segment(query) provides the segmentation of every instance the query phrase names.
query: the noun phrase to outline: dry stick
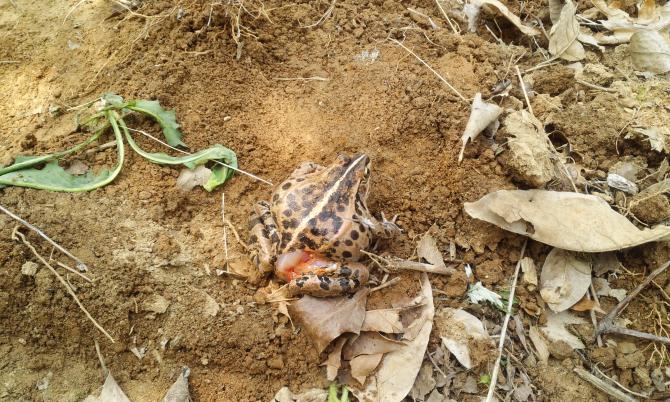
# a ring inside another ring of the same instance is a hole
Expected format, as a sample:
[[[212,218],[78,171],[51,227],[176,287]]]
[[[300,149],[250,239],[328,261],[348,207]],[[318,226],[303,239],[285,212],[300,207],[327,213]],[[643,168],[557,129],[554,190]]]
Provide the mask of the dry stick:
[[[12,235],[12,239],[17,240],[21,240],[42,263],[53,273],[74,299],[77,304],[87,317],[94,325],[97,328],[113,343],[115,342],[111,336],[90,314],[82,304],[72,289],[58,272],[39,254],[31,243],[27,240],[23,234],[18,231],[18,226],[14,228]]]
[[[99,344],[97,340],[98,339],[94,339],[94,343],[97,355],[99,359],[103,376],[103,378],[106,378],[109,373],[109,371],[104,361],[100,348]]]
[[[396,277],[383,283],[369,290],[372,292],[380,290],[394,285],[401,281],[401,277]]]
[[[436,3],[440,11],[453,31],[456,35],[460,35],[459,31],[456,29],[451,20],[442,6],[440,2],[440,0],[435,0]]]
[[[577,79],[575,79],[576,82],[590,88],[607,92],[614,93],[618,92],[617,90],[612,88],[608,88],[588,82],[583,80]]]
[[[581,368],[577,367],[573,369],[575,373],[584,380],[588,382],[603,392],[607,394],[618,401],[627,402],[637,402],[637,399],[630,396],[615,388],[601,379]]]
[[[650,394],[646,394],[638,393],[627,388],[617,381],[609,377],[599,369],[597,365],[590,365],[590,369],[591,368],[601,377],[611,382],[615,385],[622,389],[623,391],[635,396],[638,396],[645,399],[648,399],[649,395]]]
[[[594,328],[595,328],[597,344],[600,348],[601,347],[603,346],[602,337],[597,332],[598,324],[596,315],[594,310],[590,308],[590,315]],[[599,302],[596,290],[595,289],[592,282],[591,282],[590,286],[590,290],[591,294],[597,305],[599,305]],[[587,293],[587,297],[589,295],[588,291]]]
[[[227,263],[229,258],[228,253],[227,235],[227,231],[225,213],[225,194],[226,193],[222,192],[221,203],[221,209],[223,228],[223,234],[224,248],[226,263]]]
[[[61,267],[79,276],[90,283],[93,283],[93,280],[88,277],[87,276],[59,261],[56,261],[56,264]]]
[[[313,76],[311,77],[282,77],[274,78],[274,80],[279,81],[328,81],[331,79],[324,77],[317,76]]]
[[[420,62],[425,66],[436,76],[448,86],[460,99],[469,104],[469,101],[454,87],[441,75],[435,70],[426,62],[411,50],[397,40],[392,38],[389,38],[390,41],[400,46],[406,51],[412,55]]]
[[[321,17],[318,21],[310,25],[305,26],[301,26],[301,28],[310,28],[318,26],[320,24],[326,20],[332,13],[335,7],[336,1],[337,0],[333,0],[330,5],[328,9],[326,11]]]
[[[652,272],[636,289],[635,289],[614,308],[606,316],[599,324],[597,334],[602,334],[611,333],[631,336],[652,341],[659,342],[670,345],[670,338],[655,335],[631,329],[620,327],[614,324],[614,319],[625,309],[632,299],[644,289],[650,282],[667,269],[670,265],[670,261],[668,261]]]
[[[0,64],[16,64],[20,63],[19,61],[9,60],[0,60]]]
[[[515,67],[520,86],[524,95],[528,109],[531,115],[535,116],[532,107],[531,103],[530,103],[526,88],[523,80],[521,74],[521,73],[519,68],[517,64]]]
[[[88,266],[79,259],[72,254],[66,249],[54,241],[39,229],[33,225],[16,215],[4,207],[5,206],[0,205],[0,211],[6,214],[12,218],[36,233],[41,237],[47,241],[57,249],[77,263],[77,268],[84,272],[88,270]]]
[[[503,323],[498,348],[498,355],[492,372],[490,386],[487,395],[486,402],[492,402],[493,400],[495,388],[499,371],[500,364],[504,347],[508,324],[512,313],[513,308],[514,297],[521,265],[521,260],[523,259],[528,241],[528,239],[526,239],[521,249],[520,256],[516,266],[508,301],[507,310]]]

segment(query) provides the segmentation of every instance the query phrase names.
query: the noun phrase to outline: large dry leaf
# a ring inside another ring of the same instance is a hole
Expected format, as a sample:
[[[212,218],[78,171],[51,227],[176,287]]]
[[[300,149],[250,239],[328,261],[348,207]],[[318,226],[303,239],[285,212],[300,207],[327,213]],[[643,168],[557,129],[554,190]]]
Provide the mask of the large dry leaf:
[[[567,0],[561,11],[558,22],[551,28],[549,36],[549,51],[552,55],[568,61],[575,61],[582,60],[585,56],[584,48],[578,39],[580,32],[579,23],[576,17],[576,8],[574,4],[571,0]]]
[[[364,384],[366,379],[379,365],[384,355],[382,352],[378,354],[368,354],[360,355],[354,358],[350,361],[351,373],[352,377],[362,385]]]
[[[331,351],[328,356],[325,362],[320,365],[326,365],[327,376],[328,381],[334,381],[337,376],[339,370],[341,366],[342,349],[345,343],[348,339],[345,335],[336,340]]]
[[[537,29],[524,24],[519,17],[514,14],[501,2],[497,0],[473,0],[469,3],[471,7],[477,10],[483,6],[488,5],[493,7],[505,17],[523,33],[530,36],[539,35],[541,32]],[[471,29],[476,26],[475,24],[477,13],[469,12],[469,26]]]
[[[542,187],[555,178],[555,171],[552,153],[543,125],[540,121],[527,111],[523,110],[513,112],[506,116],[503,122],[503,128],[509,137],[508,143],[509,149],[509,156],[507,163],[515,178],[533,187]]]
[[[665,31],[670,27],[670,2],[660,7],[653,4],[655,0],[644,0],[638,14],[638,18],[633,18],[626,12],[607,4],[606,0],[591,0],[595,7],[607,17],[607,20],[601,20],[599,21],[605,29],[609,30],[611,34],[598,33],[596,37],[599,43],[604,44],[618,44],[628,42],[635,33],[647,30],[660,32]]]
[[[433,368],[433,363],[429,361],[424,361],[410,393],[410,397],[415,401],[424,401],[426,397],[436,386],[437,382],[434,377]]]
[[[400,316],[402,309],[398,308],[388,309],[369,310],[365,312],[365,317],[360,331],[374,331],[388,333],[402,333],[404,328]]]
[[[559,21],[561,12],[566,1],[562,0],[549,0],[549,8],[550,20],[552,24],[553,25],[557,23]]]
[[[667,35],[656,31],[649,30],[637,32],[631,36],[629,50],[634,67],[638,70],[643,71],[647,71],[660,74],[670,71],[670,42]]]
[[[482,100],[481,93],[477,93],[474,98],[471,108],[471,113],[465,129],[461,137],[462,145],[459,155],[458,160],[460,163],[463,158],[463,154],[466,146],[469,141],[473,141],[479,134],[496,121],[502,112],[502,108],[495,104],[491,103],[487,103]]]
[[[536,326],[531,326],[529,330],[529,336],[535,348],[538,357],[541,362],[546,364],[548,361],[550,353],[546,342],[544,338]]]
[[[560,312],[568,309],[581,300],[588,290],[591,283],[591,266],[590,259],[576,253],[556,248],[554,248],[548,255],[543,265],[540,280],[540,294],[544,300],[553,311]]]
[[[123,392],[111,374],[110,372],[106,378],[99,396],[97,397],[90,395],[83,402],[130,402],[129,398]]]
[[[429,234],[427,232],[420,240],[417,245],[417,255],[421,258],[425,259],[429,263],[436,266],[441,267],[446,267],[441,253],[438,248],[436,240]]]
[[[486,195],[476,202],[465,203],[464,208],[471,217],[489,222],[511,232],[528,236],[534,240],[566,250],[586,252],[601,252],[618,250],[654,241],[665,240],[670,234],[670,226],[658,226],[652,229],[640,230],[623,216],[614,211],[604,200],[596,196],[567,192],[561,192],[542,190],[501,190]]]
[[[420,316],[414,321],[420,323],[420,329],[417,335],[402,347],[385,355],[376,373],[369,377],[363,390],[353,390],[356,397],[363,402],[401,402],[409,393],[421,367],[428,343],[433,322],[434,310],[432,290],[427,274],[421,273],[422,288],[421,292],[424,303],[420,308]]]
[[[438,334],[441,338],[443,344],[456,358],[466,369],[471,369],[475,364],[472,359],[470,351],[483,345],[492,345],[492,341],[485,329],[482,322],[476,317],[462,309],[445,308],[438,316],[438,320],[436,324],[439,330]]]
[[[303,326],[308,336],[314,344],[319,354],[327,347],[330,342],[345,332],[359,334],[365,315],[365,308],[368,290],[363,288],[352,296],[345,296],[333,298],[320,298],[305,296],[289,306],[289,312],[292,317]]]
[[[547,312],[547,322],[545,326],[541,328],[543,333],[547,336],[547,338],[555,342],[559,341],[563,341],[565,342],[574,349],[582,349],[586,347],[579,338],[570,332],[569,332],[565,325],[580,324],[584,324],[587,322],[579,317],[573,315],[566,311],[558,313]]]
[[[351,360],[359,355],[382,354],[388,353],[396,350],[404,346],[403,342],[396,341],[386,338],[375,332],[361,332],[359,336],[346,344],[343,350],[343,356],[345,360]]]

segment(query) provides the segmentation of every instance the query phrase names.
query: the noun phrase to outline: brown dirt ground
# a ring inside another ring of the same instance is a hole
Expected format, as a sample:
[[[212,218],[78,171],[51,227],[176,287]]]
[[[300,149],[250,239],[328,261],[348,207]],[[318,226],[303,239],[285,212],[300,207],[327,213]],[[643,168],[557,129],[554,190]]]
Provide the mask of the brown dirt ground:
[[[317,1],[265,3],[266,16],[244,15],[243,21],[256,37],[244,36],[240,60],[235,60],[236,46],[231,37],[230,6],[196,0],[148,2],[137,11],[152,18],[115,13],[105,0],[87,1],[65,18],[74,2],[45,0],[38,2],[0,2],[0,162],[7,163],[16,154],[55,151],[81,141],[81,134],[73,133],[73,113],[53,114],[49,109],[74,107],[108,91],[128,98],[156,99],[176,111],[188,144],[194,150],[219,142],[236,151],[242,168],[277,183],[303,160],[328,163],[340,152],[367,152],[374,162],[370,209],[398,215],[405,234],[385,249],[396,256],[410,257],[417,237],[435,223],[437,241],[447,255],[450,240],[458,245],[458,258],[482,268],[481,278],[497,290],[506,287],[524,240],[465,217],[461,205],[496,189],[516,187],[490,148],[492,139],[481,138],[467,148],[463,164],[456,161],[469,109],[424,67],[385,38],[401,37],[468,97],[484,92],[511,73],[509,59],[522,53],[521,46],[502,47],[485,31],[459,37],[415,22],[405,7],[411,6],[438,18],[433,2],[339,1],[331,17],[318,27],[303,28],[319,19],[329,4]],[[225,264],[220,203],[222,190],[226,195],[226,213],[245,239],[246,218],[255,201],[269,198],[270,188],[239,174],[213,194],[197,189],[185,194],[175,188],[176,169],[156,166],[130,153],[120,176],[108,187],[85,194],[63,194],[13,188],[0,189],[0,203],[39,227],[90,265],[94,285],[70,277],[83,303],[116,340],[113,345],[96,331],[56,280],[43,268],[33,279],[20,275],[22,264],[35,260],[27,248],[11,240],[13,221],[0,215],[0,400],[75,401],[97,391],[102,381],[93,340],[98,340],[109,368],[133,401],[158,401],[184,365],[192,369],[190,384],[196,401],[267,401],[284,384],[294,390],[327,386],[321,361],[302,332],[296,332],[268,306],[254,303],[255,289],[241,281],[214,275]],[[535,75],[536,91],[554,95],[572,90],[574,99],[557,109],[537,103],[534,109],[570,140],[586,168],[607,171],[617,153],[616,138],[629,119],[613,95],[577,88],[565,69],[555,67]],[[529,367],[540,400],[604,400],[604,396],[573,375],[571,368],[581,363],[576,355],[545,368]],[[631,273],[621,276],[617,285],[631,289],[642,274],[670,256],[668,247],[646,246],[620,256]],[[434,286],[451,296],[437,299],[437,306],[463,306],[464,277],[431,278]],[[631,140],[618,140],[618,153],[657,166],[661,159]],[[634,318],[660,295],[651,289],[626,312],[638,329],[652,329],[654,321]],[[166,313],[143,312],[143,301],[158,294],[171,302]],[[112,164],[116,155],[110,150],[86,156],[87,164]],[[504,40],[531,47],[502,21]],[[222,307],[214,318],[203,311],[210,296]],[[378,49],[377,61],[359,61],[357,54]],[[540,260],[548,248],[532,243],[529,254]],[[128,350],[134,345],[148,349],[141,361]],[[661,86],[651,86],[643,92],[648,100],[662,92]],[[494,323],[501,321],[498,312],[484,307],[482,312]],[[51,373],[49,387],[41,392],[34,384]],[[414,286],[412,275],[404,275],[399,290]],[[244,252],[230,237],[233,259]],[[534,304],[533,296],[521,287],[520,298]],[[329,81],[278,79],[323,76]],[[52,251],[30,234],[41,253]],[[513,107],[520,101],[509,98],[502,106]],[[531,67],[537,60],[524,58],[521,63]],[[139,120],[133,126],[156,130]]]

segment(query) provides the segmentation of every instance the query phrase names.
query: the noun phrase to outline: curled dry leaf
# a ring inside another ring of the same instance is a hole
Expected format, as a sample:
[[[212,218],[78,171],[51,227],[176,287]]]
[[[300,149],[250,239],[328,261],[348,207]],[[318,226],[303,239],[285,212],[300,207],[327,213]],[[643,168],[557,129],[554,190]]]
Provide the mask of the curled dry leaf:
[[[555,178],[555,169],[552,157],[553,151],[546,136],[543,124],[529,112],[522,110],[510,113],[503,121],[503,128],[509,137],[509,156],[507,163],[515,178],[533,187],[542,187],[547,183]]]
[[[385,354],[397,350],[405,345],[403,342],[396,341],[386,338],[375,332],[361,332],[360,335],[345,345],[343,351],[343,356],[345,360],[351,360],[356,357],[361,355],[380,354]]]
[[[481,282],[478,282],[471,286],[467,293],[470,300],[472,304],[478,304],[483,301],[489,302],[494,306],[502,310],[504,306],[502,299],[500,295],[490,290],[481,284]]]
[[[169,389],[163,399],[163,402],[188,402],[191,400],[190,397],[188,383],[188,378],[190,374],[190,370],[188,367],[184,367],[180,375],[173,385]]]
[[[543,299],[553,311],[558,312],[566,310],[581,300],[588,290],[591,283],[591,268],[590,259],[582,256],[577,253],[555,248],[554,247],[548,255],[544,263],[540,278],[540,294]]]
[[[363,288],[352,296],[345,296],[333,298],[320,298],[305,296],[299,300],[290,304],[288,310],[292,318],[302,325],[308,336],[314,344],[319,354],[335,339],[344,333],[359,333],[365,316],[365,308],[368,290]]]
[[[547,338],[554,342],[561,341],[565,342],[574,349],[582,349],[586,347],[579,338],[567,330],[566,325],[586,324],[586,321],[564,310],[563,312],[557,313],[548,312],[547,317],[547,322],[545,326],[541,328],[543,333],[547,336]]]
[[[600,33],[595,36],[600,44],[617,44],[629,42],[634,33],[647,30],[654,31],[666,31],[670,24],[670,3],[657,7],[653,0],[647,0],[643,2],[638,13],[638,18],[633,18],[626,12],[612,6],[616,3],[614,1],[609,6],[605,0],[591,0],[595,7],[607,17],[607,20],[601,20],[599,21],[605,29],[609,30],[611,34],[607,35]]]
[[[360,355],[354,358],[350,361],[351,373],[352,377],[362,385],[365,384],[366,379],[379,365],[385,353],[379,353],[377,354],[368,354]]]
[[[360,331],[375,331],[387,333],[399,333],[403,332],[403,326],[400,315],[402,309],[396,308],[392,309],[386,309],[370,310],[365,312],[365,317]]]
[[[446,267],[444,262],[443,257],[437,246],[437,242],[430,234],[426,233],[420,240],[417,245],[417,253],[419,257],[425,259],[429,263],[436,266],[441,267]]]
[[[662,74],[670,71],[670,41],[667,35],[657,31],[647,30],[634,33],[631,37],[629,49],[634,68],[638,70]]]
[[[408,395],[414,383],[422,364],[428,343],[433,322],[434,310],[432,290],[427,274],[421,273],[421,279],[422,287],[421,294],[424,304],[419,309],[419,316],[414,322],[419,328],[415,337],[400,348],[385,355],[375,374],[369,377],[363,390],[353,390],[356,397],[363,402],[400,402]]]
[[[620,302],[625,298],[627,293],[626,289],[612,289],[609,284],[607,280],[603,278],[594,278],[594,287],[598,296],[603,296],[612,297],[616,299]]]
[[[550,353],[548,347],[547,343],[543,336],[540,332],[536,326],[531,326],[529,330],[529,337],[534,347],[539,360],[543,363],[546,364],[548,361]]]
[[[567,192],[561,192],[542,190],[500,190],[486,195],[476,202],[465,203],[464,208],[471,217],[483,220],[515,233],[525,235],[537,241],[566,250],[586,252],[601,252],[618,250],[654,241],[665,240],[670,234],[670,227],[660,225],[650,229],[640,230],[623,216],[614,211],[607,203],[597,196]]]
[[[577,312],[592,311],[590,310],[603,314],[607,314],[602,309],[598,301],[588,298],[586,294],[580,301],[573,305],[570,309]]]
[[[620,175],[613,173],[609,173],[607,177],[607,183],[609,187],[622,191],[628,194],[635,195],[638,191],[638,186],[633,182]]]
[[[483,324],[478,318],[467,312],[461,309],[446,308],[436,317],[436,325],[443,344],[456,358],[466,369],[470,369],[482,362],[474,359],[471,351],[476,350],[486,350],[486,348],[493,349],[493,342],[484,328]]]
[[[176,186],[181,190],[186,192],[191,190],[197,186],[204,186],[209,180],[213,172],[208,168],[202,165],[200,165],[194,169],[190,169],[186,168],[182,169],[176,181]]]
[[[474,140],[479,134],[496,121],[502,112],[502,108],[495,104],[491,103],[487,103],[482,100],[481,93],[477,93],[474,98],[471,108],[471,113],[465,129],[461,138],[462,142],[462,147],[458,159],[460,163],[462,161],[465,148],[468,142]]]
[[[582,60],[585,56],[585,52],[583,47],[578,38],[580,34],[580,28],[579,23],[576,17],[576,8],[574,4],[571,0],[567,0],[561,11],[558,22],[551,28],[549,35],[549,51],[552,55],[568,61],[575,61]]]
[[[530,36],[539,35],[541,32],[537,29],[524,24],[519,17],[514,14],[501,2],[497,0],[472,0],[464,7],[464,11],[468,17],[468,25],[471,32],[473,32],[476,28],[476,21],[479,9],[483,6],[487,5],[493,7],[505,17],[523,33]]]
[[[639,128],[635,129],[635,133],[640,134],[648,140],[652,150],[659,152],[668,152],[668,145],[667,138],[669,137],[668,130],[662,127],[653,126],[648,128]],[[631,134],[627,134],[625,138],[630,138],[633,136]]]
[[[118,384],[110,373],[109,373],[106,378],[101,391],[98,397],[90,395],[83,402],[130,402],[129,398],[125,394],[121,389]]]
[[[330,381],[334,381],[337,376],[339,370],[341,366],[342,349],[345,343],[349,338],[345,336],[342,336],[336,340],[331,351],[328,356],[325,362],[320,365],[326,365],[327,379]]]
[[[328,395],[327,390],[317,389],[309,389],[304,392],[297,394],[292,393],[288,387],[282,387],[276,394],[271,402],[326,402]]]

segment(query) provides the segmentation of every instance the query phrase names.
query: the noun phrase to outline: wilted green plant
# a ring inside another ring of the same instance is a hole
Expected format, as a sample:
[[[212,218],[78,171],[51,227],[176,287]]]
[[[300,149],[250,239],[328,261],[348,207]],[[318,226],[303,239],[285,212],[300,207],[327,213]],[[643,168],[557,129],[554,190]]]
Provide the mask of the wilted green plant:
[[[174,111],[163,109],[158,101],[138,100],[126,101],[120,96],[109,93],[102,96],[96,107],[96,111],[81,124],[94,133],[83,142],[61,152],[39,156],[17,156],[13,164],[0,169],[0,186],[19,186],[53,191],[74,192],[89,191],[106,185],[113,181],[120,172],[123,165],[125,152],[123,136],[135,152],[154,163],[168,165],[183,165],[190,169],[214,161],[209,179],[203,186],[207,191],[211,191],[229,179],[237,168],[236,154],[231,150],[218,144],[197,152],[180,157],[171,156],[161,152],[153,153],[144,150],[135,142],[123,118],[132,113],[138,113],[149,117],[159,124],[166,142],[171,147],[185,146]],[[117,164],[111,171],[105,169],[97,173],[89,172],[82,175],[75,175],[68,172],[59,165],[58,161],[82,150],[99,138],[110,126],[113,131],[117,150]]]

